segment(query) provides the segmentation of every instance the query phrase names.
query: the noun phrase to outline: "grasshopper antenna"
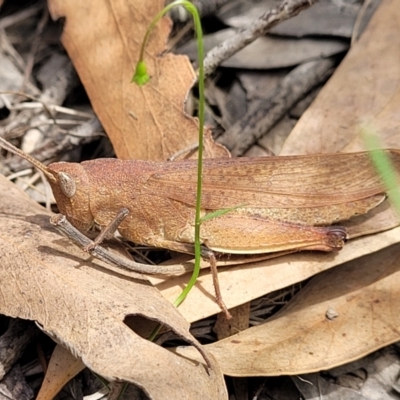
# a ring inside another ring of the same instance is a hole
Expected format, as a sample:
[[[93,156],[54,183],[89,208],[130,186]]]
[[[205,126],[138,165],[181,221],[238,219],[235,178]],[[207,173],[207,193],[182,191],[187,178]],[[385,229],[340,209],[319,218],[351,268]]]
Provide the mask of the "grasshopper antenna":
[[[57,183],[57,179],[54,175],[48,168],[48,167],[28,154],[25,153],[21,150],[11,144],[4,139],[0,137],[0,147],[28,161],[29,162],[38,169],[43,172],[48,179],[53,183]]]

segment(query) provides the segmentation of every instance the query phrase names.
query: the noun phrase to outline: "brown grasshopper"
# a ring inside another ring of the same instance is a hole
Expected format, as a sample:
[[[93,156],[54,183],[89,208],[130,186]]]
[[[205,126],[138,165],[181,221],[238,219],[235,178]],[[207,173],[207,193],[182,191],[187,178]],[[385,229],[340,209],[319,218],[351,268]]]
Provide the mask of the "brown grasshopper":
[[[385,190],[371,163],[368,152],[347,154],[333,154],[261,158],[211,159],[204,160],[202,210],[204,215],[215,210],[234,208],[230,212],[203,222],[201,229],[201,242],[206,249],[222,253],[241,254],[253,254],[277,252],[289,250],[312,250],[329,251],[341,249],[347,236],[344,228],[333,224],[367,212],[385,199]],[[136,243],[193,254],[197,169],[197,161],[156,162],[135,160],[99,159],[77,163],[58,162],[46,166],[0,138],[1,147],[27,160],[44,173],[50,184],[60,211],[72,225],[84,233],[96,225],[102,230],[95,244],[118,229],[122,236]],[[400,169],[400,150],[386,150],[396,169]]]

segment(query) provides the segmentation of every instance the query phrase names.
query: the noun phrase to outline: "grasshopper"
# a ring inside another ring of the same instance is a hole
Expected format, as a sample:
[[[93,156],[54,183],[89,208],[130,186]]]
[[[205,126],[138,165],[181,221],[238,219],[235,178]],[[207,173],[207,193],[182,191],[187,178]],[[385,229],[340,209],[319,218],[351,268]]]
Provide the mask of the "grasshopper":
[[[368,152],[357,153],[272,157],[261,158],[211,159],[204,160],[203,178],[202,215],[221,209],[233,208],[230,212],[202,222],[201,241],[204,248],[215,252],[235,254],[257,254],[296,250],[338,251],[342,248],[347,237],[345,228],[333,224],[367,212],[382,202],[386,197],[384,188],[371,162]],[[197,170],[197,160],[167,162],[109,159],[99,159],[77,163],[56,162],[47,166],[0,138],[1,147],[27,160],[44,173],[50,184],[60,211],[72,225],[84,233],[96,225],[102,230],[96,243],[118,230],[123,237],[136,243],[187,253],[193,253]],[[400,150],[385,150],[396,168],[400,168]]]

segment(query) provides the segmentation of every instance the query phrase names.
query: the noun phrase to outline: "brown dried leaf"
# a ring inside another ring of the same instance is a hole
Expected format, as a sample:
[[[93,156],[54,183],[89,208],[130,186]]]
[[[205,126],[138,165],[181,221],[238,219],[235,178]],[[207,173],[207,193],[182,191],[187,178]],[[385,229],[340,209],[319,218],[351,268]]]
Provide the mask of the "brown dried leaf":
[[[366,150],[363,142],[358,136],[361,130],[361,124],[365,124],[379,133],[382,147],[398,147],[399,141],[399,135],[400,115],[398,111],[400,107],[400,64],[398,54],[400,46],[400,9],[397,0],[383,0],[381,5],[377,10],[359,41],[355,43],[328,83],[323,87],[316,100],[304,114],[289,136],[281,151],[280,155],[323,153],[345,151],[355,151]]]
[[[294,374],[301,374],[330,368],[359,358],[382,347],[399,340],[400,315],[397,311],[400,306],[400,246],[396,245],[345,264],[333,270],[324,272],[316,277],[285,307],[268,322],[207,346],[219,361],[225,374],[235,376],[256,376]],[[192,351],[178,350],[179,354],[187,356]]]
[[[212,369],[208,371],[204,364],[193,363],[189,360],[178,358],[170,352],[142,338],[129,328],[123,321],[130,316],[142,317],[152,321],[160,322],[170,328],[187,342],[195,346],[201,351],[201,347],[189,331],[189,325],[172,305],[162,297],[156,289],[142,281],[138,282],[132,279],[129,272],[114,269],[98,261],[85,260],[83,252],[71,244],[69,240],[60,237],[48,222],[49,214],[4,178],[0,176],[0,260],[2,267],[0,271],[0,281],[8,283],[1,286],[0,314],[37,321],[45,332],[68,349],[94,371],[110,380],[118,379],[134,383],[143,388],[153,399],[178,398],[227,398],[220,369],[211,356]]]
[[[350,239],[379,232],[396,227],[396,226],[400,225],[400,216],[393,208],[388,201],[385,201],[371,211],[367,214],[356,217],[344,222],[343,224],[346,228]]]
[[[140,88],[130,82],[139,56],[140,46],[146,30],[154,17],[163,7],[165,1],[159,0],[91,0],[83,2],[76,0],[48,0],[49,8],[53,18],[65,17],[66,21],[62,41],[85,87],[95,111],[111,140],[118,157],[124,159],[138,159],[165,160],[173,154],[198,142],[198,125],[195,119],[187,116],[182,109],[188,92],[195,81],[195,74],[187,57],[163,53],[170,29],[170,21],[166,18],[159,22],[151,35],[145,54],[145,59],[151,79],[150,83]],[[227,156],[225,149],[219,156]]]
[[[400,241],[400,227],[397,228],[377,234],[356,239],[349,241],[340,252],[324,254],[307,252],[291,254],[282,257],[235,266],[219,268],[219,279],[223,298],[228,308],[234,307],[262,296],[268,293],[304,280],[318,273],[385,248]],[[212,279],[208,271],[202,271],[196,285],[179,309],[182,314],[188,321],[192,322],[209,316],[218,313],[220,310],[214,299],[214,292]],[[188,275],[166,279],[151,277],[150,279],[167,299],[174,300],[179,293],[183,285],[187,283]]]
[[[35,400],[53,400],[63,387],[68,382],[81,371],[86,367],[82,362],[82,361],[73,356],[67,349],[57,344],[52,354],[42,385],[38,394]]]

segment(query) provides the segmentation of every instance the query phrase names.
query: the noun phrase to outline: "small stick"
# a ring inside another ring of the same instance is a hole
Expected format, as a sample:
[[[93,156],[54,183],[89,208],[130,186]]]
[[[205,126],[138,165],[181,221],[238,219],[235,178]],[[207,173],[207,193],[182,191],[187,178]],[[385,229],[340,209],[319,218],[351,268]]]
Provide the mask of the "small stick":
[[[145,280],[147,279],[139,274],[146,274],[177,275],[185,273],[192,270],[192,269],[179,265],[169,266],[162,266],[142,264],[119,256],[111,252],[96,244],[92,249],[88,248],[91,255],[105,262],[130,271],[137,272],[138,274],[138,279]],[[62,233],[79,246],[86,249],[95,243],[83,234],[69,223],[65,216],[61,214],[57,214],[51,217],[50,222],[53,225]]]
[[[186,153],[188,153],[187,157],[188,156],[190,155],[188,154],[198,149],[198,143],[195,143],[183,149],[176,152],[171,156],[168,159],[168,161],[173,161],[177,159],[179,157]]]
[[[296,15],[300,12],[308,8],[319,0],[285,0],[276,7],[268,11],[262,15],[246,28],[239,29],[234,36],[217,46],[208,52],[204,60],[204,68],[206,76],[210,75],[221,63],[246,46],[254,41],[259,37],[265,35],[268,31],[279,23],[284,21]]]

